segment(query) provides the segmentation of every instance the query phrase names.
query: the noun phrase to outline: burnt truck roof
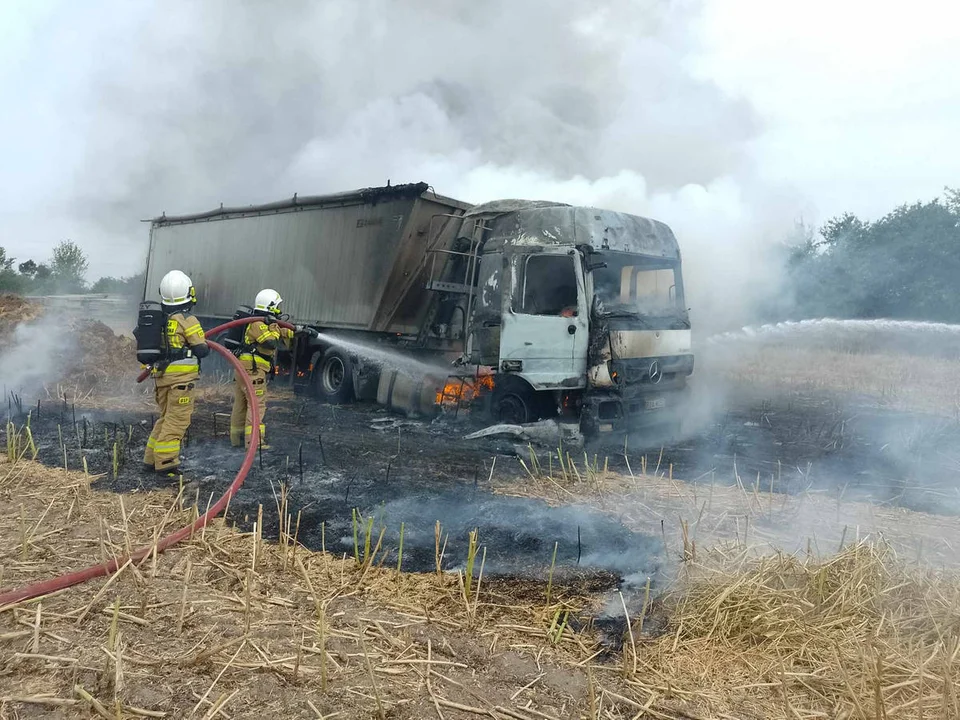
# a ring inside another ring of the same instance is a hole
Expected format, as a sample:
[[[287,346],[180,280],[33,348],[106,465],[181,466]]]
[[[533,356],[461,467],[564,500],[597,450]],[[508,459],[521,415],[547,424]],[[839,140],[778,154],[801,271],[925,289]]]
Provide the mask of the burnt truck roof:
[[[464,214],[465,218],[482,218],[490,229],[484,248],[484,252],[495,252],[504,248],[540,245],[588,245],[594,249],[626,252],[667,259],[680,259],[680,251],[678,242],[671,228],[662,222],[625,213],[589,207],[582,207],[549,201],[499,200],[474,206]]]
[[[298,197],[296,193],[291,199],[256,205],[225,207],[221,204],[220,208],[200,213],[173,216],[163,215],[144,221],[156,225],[175,224],[238,217],[262,215],[317,207],[362,204],[375,204],[381,201],[420,197],[429,192],[428,197],[462,210],[472,208],[470,204],[451,198],[439,195],[425,182],[366,188],[333,194]]]

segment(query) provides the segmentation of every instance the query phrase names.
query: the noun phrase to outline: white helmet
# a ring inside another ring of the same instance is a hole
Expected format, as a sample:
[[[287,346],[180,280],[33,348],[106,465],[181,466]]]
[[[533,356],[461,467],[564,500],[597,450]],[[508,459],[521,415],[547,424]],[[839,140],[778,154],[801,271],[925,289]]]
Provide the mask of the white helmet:
[[[167,273],[161,280],[159,289],[162,304],[169,306],[178,306],[191,304],[196,302],[195,290],[191,279],[184,273],[178,270],[174,270]]]
[[[276,315],[280,315],[280,310],[279,306],[283,299],[277,291],[270,289],[263,289],[257,295],[255,299],[255,310]]]

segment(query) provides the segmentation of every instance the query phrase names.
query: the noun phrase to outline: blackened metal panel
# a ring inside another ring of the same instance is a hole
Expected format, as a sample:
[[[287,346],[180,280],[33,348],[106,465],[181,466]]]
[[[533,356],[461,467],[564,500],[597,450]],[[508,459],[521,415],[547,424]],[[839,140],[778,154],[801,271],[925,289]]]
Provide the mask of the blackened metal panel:
[[[156,288],[164,272],[178,268],[192,277],[197,290],[200,314],[217,317],[230,317],[240,304],[251,304],[257,291],[270,286],[284,296],[284,310],[298,320],[329,327],[369,329],[399,247],[405,219],[409,214],[414,200],[405,198],[371,204],[361,203],[331,207],[313,207],[278,213],[220,217],[195,221],[153,224],[153,246],[146,289]]]
[[[414,204],[403,231],[401,242],[372,326],[374,330],[402,334],[417,333],[426,317],[431,303],[436,299],[436,293],[426,289],[432,264],[429,249],[449,249],[453,244],[460,225],[459,215],[463,210],[445,203],[444,199],[426,195]],[[437,267],[445,260],[446,256],[440,256]]]
[[[607,249],[667,259],[679,259],[680,253],[678,243],[671,229],[664,223],[635,215],[594,208],[532,203],[525,207],[518,200],[510,203],[493,203],[487,206],[479,206],[468,214],[484,217],[491,229],[484,249],[489,252],[509,247],[519,248],[558,245],[588,245],[597,250]]]

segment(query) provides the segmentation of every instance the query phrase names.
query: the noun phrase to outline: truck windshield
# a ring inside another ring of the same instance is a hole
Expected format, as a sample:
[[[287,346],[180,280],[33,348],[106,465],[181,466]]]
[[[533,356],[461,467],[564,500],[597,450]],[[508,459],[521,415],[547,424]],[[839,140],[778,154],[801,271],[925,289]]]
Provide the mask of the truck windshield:
[[[605,253],[591,255],[590,264],[605,263],[607,267],[597,268],[592,272],[596,307],[599,313],[605,315],[630,315],[653,317],[675,316],[683,312],[682,284],[679,275],[679,268],[672,263],[625,253]]]

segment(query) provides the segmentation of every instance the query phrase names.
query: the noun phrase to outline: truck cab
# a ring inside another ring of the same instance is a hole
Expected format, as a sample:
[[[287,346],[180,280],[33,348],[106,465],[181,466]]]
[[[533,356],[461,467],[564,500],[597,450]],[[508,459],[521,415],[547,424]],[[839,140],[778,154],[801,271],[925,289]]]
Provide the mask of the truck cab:
[[[467,352],[470,362],[496,369],[490,407],[497,420],[522,423],[559,414],[579,415],[588,433],[622,431],[675,422],[693,366],[688,312],[685,307],[679,246],[671,230],[663,223],[612,211],[547,203],[502,201],[478,206],[464,215],[464,222],[483,223],[483,239],[474,301],[471,306]]]

